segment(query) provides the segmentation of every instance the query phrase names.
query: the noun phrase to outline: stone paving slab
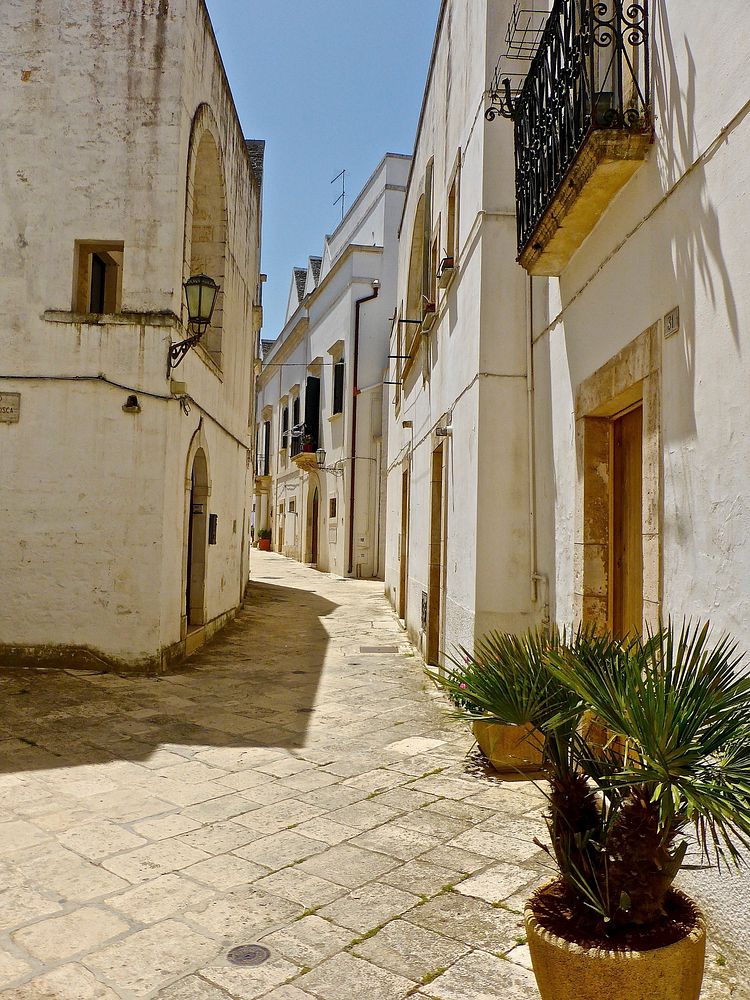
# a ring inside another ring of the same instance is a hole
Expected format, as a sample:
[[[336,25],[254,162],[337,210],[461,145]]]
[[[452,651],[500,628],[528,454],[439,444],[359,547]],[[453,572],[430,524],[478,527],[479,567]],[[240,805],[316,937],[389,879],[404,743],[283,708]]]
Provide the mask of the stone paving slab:
[[[544,856],[532,841],[543,832],[543,795],[531,782],[502,780],[484,769],[466,730],[446,720],[443,702],[422,676],[421,664],[382,596],[382,583],[331,578],[272,554],[255,553],[248,601],[235,622],[177,672],[161,678],[128,677],[84,671],[0,673],[0,995],[8,1000],[257,1000],[497,1000],[538,1000],[523,934],[522,911],[527,892],[548,874]],[[748,998],[712,945],[702,1000]],[[228,962],[229,948],[259,942],[270,950],[270,960],[253,969]],[[367,654],[361,648],[383,645],[399,651]]]

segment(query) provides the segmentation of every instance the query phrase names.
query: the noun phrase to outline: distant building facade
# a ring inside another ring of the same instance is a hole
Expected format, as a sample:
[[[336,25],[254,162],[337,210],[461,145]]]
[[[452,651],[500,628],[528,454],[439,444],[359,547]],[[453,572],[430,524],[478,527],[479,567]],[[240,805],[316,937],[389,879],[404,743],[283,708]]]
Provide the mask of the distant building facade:
[[[275,342],[266,345],[258,384],[254,532],[271,532],[273,548],[284,555],[343,576],[382,577],[384,561],[386,427],[383,418],[383,378],[388,366],[388,342],[395,301],[398,229],[410,159],[389,153],[378,166],[334,233],[325,239],[322,257],[310,257],[307,267],[293,270],[285,327]]]
[[[137,4],[9,0],[4,7],[3,80],[4,184],[0,193],[0,226],[6,242],[0,296],[2,373],[0,426],[3,598],[0,614],[0,654],[5,662],[102,664],[158,671],[187,652],[232,616],[242,598],[247,573],[255,347],[260,323],[258,284],[263,146],[244,139],[203,0],[147,0]],[[174,370],[168,370],[169,347],[190,337],[182,282],[204,272],[221,285],[210,328]]]

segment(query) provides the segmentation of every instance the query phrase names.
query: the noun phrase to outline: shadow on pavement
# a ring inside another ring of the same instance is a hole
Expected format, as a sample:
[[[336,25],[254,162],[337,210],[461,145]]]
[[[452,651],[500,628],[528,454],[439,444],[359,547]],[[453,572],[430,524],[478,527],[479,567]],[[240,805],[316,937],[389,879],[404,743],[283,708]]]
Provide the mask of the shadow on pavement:
[[[310,591],[251,580],[247,598],[235,621],[175,671],[161,677],[133,677],[88,671],[0,670],[0,773],[79,766],[115,760],[145,761],[158,749],[173,746],[299,748],[303,747],[321,675],[329,639],[322,620],[338,606]]]

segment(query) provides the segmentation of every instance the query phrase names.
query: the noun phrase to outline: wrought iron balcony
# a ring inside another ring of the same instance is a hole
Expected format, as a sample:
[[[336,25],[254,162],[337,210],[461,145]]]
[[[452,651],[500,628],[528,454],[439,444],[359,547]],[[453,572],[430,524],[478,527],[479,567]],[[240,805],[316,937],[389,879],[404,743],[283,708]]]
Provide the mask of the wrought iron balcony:
[[[496,72],[485,117],[493,121],[499,114],[514,121],[517,226],[519,261],[531,274],[559,275],[614,196],[644,160],[652,135],[649,53],[649,0],[629,3],[624,0],[555,0],[520,92],[514,94],[509,79]]]

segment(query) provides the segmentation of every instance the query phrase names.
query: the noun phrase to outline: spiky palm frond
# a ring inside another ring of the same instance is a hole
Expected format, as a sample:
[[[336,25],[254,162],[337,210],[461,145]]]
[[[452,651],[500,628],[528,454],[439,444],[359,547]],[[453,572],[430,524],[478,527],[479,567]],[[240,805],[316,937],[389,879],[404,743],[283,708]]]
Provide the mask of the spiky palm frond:
[[[709,624],[684,622],[679,629],[670,621],[664,628],[607,656],[591,655],[588,648],[552,651],[547,663],[559,683],[569,685],[612,733],[627,740],[635,752],[631,759],[604,779],[603,787],[624,790],[637,783],[647,786],[665,832],[693,822],[703,851],[711,851],[718,862],[739,859],[739,850],[750,838],[750,679],[739,671],[744,657],[738,653],[736,644],[727,637],[712,641]]]
[[[455,714],[469,720],[493,721],[506,725],[531,725],[542,732],[547,732],[555,725],[575,728],[578,699],[566,686],[557,682],[546,669],[545,662],[550,649],[561,648],[567,639],[557,630],[532,629],[521,635],[494,631],[477,641],[473,654],[461,646],[449,660],[451,666],[448,672],[427,671],[429,677],[444,691],[457,707]]]
[[[582,914],[596,915],[601,927],[652,922],[663,912],[667,893],[685,857],[684,828],[693,823],[704,855],[740,863],[742,848],[750,848],[750,678],[741,672],[742,660],[732,639],[711,640],[709,625],[685,623],[678,629],[671,623],[644,638],[624,642],[586,628],[573,634],[533,631],[521,636],[493,633],[478,643],[473,655],[461,649],[447,675],[429,674],[449,696],[464,702],[457,714],[464,718],[534,726],[544,740],[544,769],[550,782],[548,826],[553,854],[564,880],[580,902]]]

